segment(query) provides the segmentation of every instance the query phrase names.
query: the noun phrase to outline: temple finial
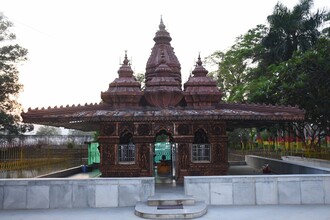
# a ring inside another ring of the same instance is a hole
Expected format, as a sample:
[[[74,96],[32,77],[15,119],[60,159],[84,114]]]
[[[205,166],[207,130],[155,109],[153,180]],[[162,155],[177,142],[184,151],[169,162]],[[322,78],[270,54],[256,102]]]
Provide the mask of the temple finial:
[[[129,61],[127,55],[127,50],[125,50],[125,55],[123,63],[124,65],[128,65],[129,63]]]
[[[159,28],[161,30],[165,30],[166,27],[163,22],[162,16],[161,14],[161,18]]]
[[[199,51],[198,59],[197,63],[196,61],[197,66],[202,66],[202,61],[201,60],[200,53]]]

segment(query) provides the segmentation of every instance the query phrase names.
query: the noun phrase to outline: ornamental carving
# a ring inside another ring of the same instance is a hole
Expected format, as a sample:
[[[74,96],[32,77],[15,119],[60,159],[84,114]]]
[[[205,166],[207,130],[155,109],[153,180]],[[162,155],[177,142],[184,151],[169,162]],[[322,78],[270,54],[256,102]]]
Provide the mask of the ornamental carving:
[[[212,134],[217,135],[221,135],[222,133],[222,128],[218,125],[214,125],[212,129]]]
[[[180,156],[179,162],[180,164],[180,169],[188,169],[189,163],[189,148],[188,144],[180,144],[178,150],[179,152],[178,153]]]
[[[228,157],[227,146],[227,139],[222,139],[220,142],[221,146],[220,150],[221,160],[222,161],[228,161]]]
[[[201,129],[205,131],[205,133],[208,133],[209,129],[208,130],[208,125],[206,124],[194,124],[193,129],[194,134],[197,130]]]
[[[223,161],[221,157],[221,145],[219,144],[215,144],[213,145],[212,154],[213,156],[212,161],[217,164],[221,163]]]
[[[164,130],[169,133],[173,135],[173,124],[171,123],[159,123],[161,124],[156,124],[155,127],[155,133],[157,133],[161,131],[162,130]]]
[[[180,124],[177,129],[179,135],[187,135],[191,134],[190,130],[191,130],[189,125],[185,124]]]
[[[149,147],[146,145],[141,145],[141,148],[139,156],[139,164],[140,164],[142,169],[148,169],[149,165]]]
[[[114,151],[114,147],[112,147],[109,145],[102,144],[101,146],[102,160],[102,165],[112,164],[114,161],[114,156],[115,152]]]
[[[116,128],[116,124],[106,124],[105,126],[104,124],[102,131],[102,135],[109,136],[110,136],[114,135]]]
[[[102,145],[100,146],[101,152],[101,157],[102,165],[108,164],[109,163],[108,156],[108,150],[106,145]]]
[[[142,136],[146,136],[150,135],[151,127],[149,124],[139,124],[138,126],[137,133],[138,131],[138,135]]]
[[[111,164],[116,164],[115,151],[116,147],[113,145],[111,146],[109,146],[108,157],[110,165]]]
[[[127,130],[131,133],[134,134],[135,129],[134,128],[134,124],[132,123],[121,123],[123,124],[119,124],[119,133],[121,133],[125,130]]]

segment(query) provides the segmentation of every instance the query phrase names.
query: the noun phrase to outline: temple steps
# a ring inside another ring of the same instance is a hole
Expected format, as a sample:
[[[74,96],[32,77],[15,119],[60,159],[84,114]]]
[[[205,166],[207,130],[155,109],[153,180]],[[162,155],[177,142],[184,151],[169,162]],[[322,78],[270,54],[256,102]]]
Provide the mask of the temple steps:
[[[196,200],[192,197],[194,196],[181,195],[173,194],[156,194],[156,195],[149,197],[147,203],[150,206],[172,205],[194,205],[195,201]]]
[[[179,194],[169,193],[160,193],[162,194],[157,194],[153,196],[149,197],[147,202],[138,202],[135,207],[135,215],[136,215],[142,218],[151,219],[188,219],[197,218],[202,216],[207,213],[207,206],[205,202],[199,201],[195,201],[195,199],[191,196]]]

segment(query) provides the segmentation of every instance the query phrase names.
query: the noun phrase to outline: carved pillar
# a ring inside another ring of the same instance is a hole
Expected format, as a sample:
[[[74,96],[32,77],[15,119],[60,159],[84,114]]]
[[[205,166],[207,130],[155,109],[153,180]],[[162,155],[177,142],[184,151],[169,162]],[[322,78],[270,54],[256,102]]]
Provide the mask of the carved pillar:
[[[193,137],[191,134],[191,125],[189,124],[183,124],[178,126],[178,134],[181,136],[176,136],[175,135],[174,140],[178,145],[177,166],[177,170],[178,182],[183,182],[184,178],[184,176],[188,176],[191,162],[191,157],[190,146],[193,141]],[[182,130],[183,126],[186,129]]]
[[[222,162],[228,164],[228,137],[226,136],[222,136],[220,139],[220,149],[221,161],[224,161]]]
[[[154,143],[154,136],[152,136],[152,132],[151,131],[152,125],[149,123],[138,123],[140,124],[136,124],[136,133],[134,137],[134,141],[136,144],[138,161],[137,159],[138,166],[141,168],[140,175],[141,176],[153,176],[153,166],[152,168],[153,163],[152,150],[153,152],[152,145],[153,141]]]
[[[151,165],[153,162],[152,163],[151,153],[152,149],[151,148],[152,145],[148,143],[140,143],[136,145],[139,150],[138,157],[138,162],[139,166],[141,169],[141,176],[152,176],[152,169]]]
[[[111,168],[111,167],[115,165],[117,161],[116,158],[116,145],[114,144],[109,143],[105,142],[100,142],[100,159],[101,157],[100,166],[100,170],[102,174],[102,176],[109,176],[109,171]]]
[[[189,143],[182,143],[178,144],[178,182],[183,182],[184,176],[188,176],[188,172],[190,163],[190,156]]]

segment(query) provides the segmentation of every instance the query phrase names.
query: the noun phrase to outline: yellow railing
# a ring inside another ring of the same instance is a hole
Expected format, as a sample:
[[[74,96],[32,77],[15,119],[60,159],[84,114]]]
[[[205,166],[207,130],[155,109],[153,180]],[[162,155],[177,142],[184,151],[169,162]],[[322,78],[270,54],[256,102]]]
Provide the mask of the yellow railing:
[[[69,149],[65,147],[60,148],[57,146],[44,146],[40,147],[36,146],[31,146],[3,145],[0,149],[0,178],[11,178],[15,177],[16,172],[23,173],[34,170],[33,176],[41,175],[47,173],[57,171],[61,169],[66,169],[70,167],[80,165],[82,161],[81,156],[86,157],[88,156],[81,153],[81,148],[75,149]],[[22,173],[21,177],[25,177]],[[87,148],[86,153],[87,155]]]

